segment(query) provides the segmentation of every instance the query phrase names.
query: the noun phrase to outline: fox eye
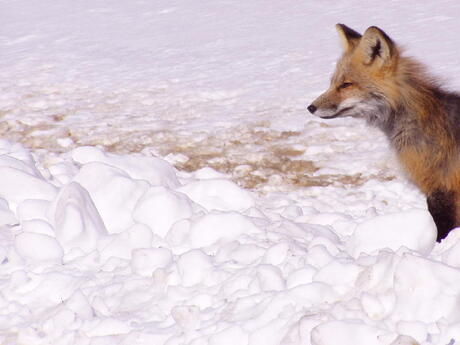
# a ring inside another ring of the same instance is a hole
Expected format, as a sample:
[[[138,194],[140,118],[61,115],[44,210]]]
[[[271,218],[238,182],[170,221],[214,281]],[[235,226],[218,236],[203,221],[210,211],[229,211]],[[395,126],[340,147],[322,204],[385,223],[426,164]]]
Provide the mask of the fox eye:
[[[340,89],[344,89],[352,85],[354,83],[349,82],[345,82],[341,84],[341,86],[340,84],[338,88]]]

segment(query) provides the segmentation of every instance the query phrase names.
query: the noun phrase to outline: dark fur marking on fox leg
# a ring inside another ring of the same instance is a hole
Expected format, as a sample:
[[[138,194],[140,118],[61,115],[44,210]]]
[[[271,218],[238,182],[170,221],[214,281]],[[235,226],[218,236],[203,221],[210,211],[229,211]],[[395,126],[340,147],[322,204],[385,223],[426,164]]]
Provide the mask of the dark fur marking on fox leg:
[[[450,191],[437,190],[430,194],[427,198],[428,209],[432,216],[435,223],[437,227],[437,241],[439,242],[446,237],[450,231],[455,227],[455,196],[454,192]]]

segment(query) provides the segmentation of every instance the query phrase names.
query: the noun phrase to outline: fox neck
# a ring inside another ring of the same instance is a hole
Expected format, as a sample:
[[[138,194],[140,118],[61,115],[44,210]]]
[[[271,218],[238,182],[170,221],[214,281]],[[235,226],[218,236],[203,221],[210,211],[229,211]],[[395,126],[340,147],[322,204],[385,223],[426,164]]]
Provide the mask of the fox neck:
[[[403,149],[407,146],[422,146],[427,145],[436,150],[440,150],[447,152],[455,142],[447,121],[445,111],[446,107],[442,100],[442,92],[437,89],[423,87],[423,91],[415,90],[417,86],[412,90],[408,90],[401,92],[401,98],[396,108],[389,111],[388,120],[380,126],[389,139],[392,144],[398,151]]]
[[[395,70],[389,82],[387,82],[382,93],[383,103],[382,114],[375,123],[387,136],[394,147],[398,150],[402,149],[406,146],[427,143],[442,148],[449,143],[455,142],[447,120],[446,107],[447,94],[438,87],[431,77],[426,74],[424,67],[415,60],[405,57],[401,57]]]
[[[390,107],[388,120],[382,128],[396,151],[400,161],[413,180],[425,194],[430,194],[433,189],[444,189],[448,190],[455,187],[456,180],[451,180],[451,172],[459,169],[459,154],[454,132],[448,112],[452,102],[460,103],[460,97],[443,91],[435,85],[431,85],[421,80],[417,76],[407,82],[398,92],[400,96],[395,107]]]

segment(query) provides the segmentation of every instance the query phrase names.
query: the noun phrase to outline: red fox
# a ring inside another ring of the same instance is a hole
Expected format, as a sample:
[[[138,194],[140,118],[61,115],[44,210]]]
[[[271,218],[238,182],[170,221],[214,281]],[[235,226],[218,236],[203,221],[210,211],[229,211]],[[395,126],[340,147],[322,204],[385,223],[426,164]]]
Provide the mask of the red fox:
[[[338,62],[328,90],[317,98],[308,108],[311,113],[324,119],[329,119],[348,116],[366,119],[369,124],[376,126],[385,133],[399,160],[411,179],[427,197],[427,205],[437,227],[437,241],[444,239],[453,228],[460,226],[460,95],[443,90],[436,81],[427,75],[422,65],[413,59],[402,55],[396,44],[380,29],[374,26],[369,27],[363,35],[342,24],[337,24],[336,27],[342,42],[344,52]]]

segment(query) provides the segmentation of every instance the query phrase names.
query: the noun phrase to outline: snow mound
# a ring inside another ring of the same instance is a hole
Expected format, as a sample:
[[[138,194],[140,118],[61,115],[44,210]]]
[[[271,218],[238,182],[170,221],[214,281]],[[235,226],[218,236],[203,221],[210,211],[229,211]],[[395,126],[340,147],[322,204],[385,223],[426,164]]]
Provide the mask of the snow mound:
[[[72,182],[62,188],[53,204],[49,210],[51,219],[56,233],[56,237],[63,246],[67,249],[73,249],[87,253],[96,249],[99,238],[107,234],[106,229],[98,211],[95,206],[88,192],[82,186],[75,182]]]
[[[4,166],[0,166],[0,176],[3,176],[0,180],[0,193],[11,205],[16,205],[25,200],[30,199],[52,200],[56,197],[57,189],[52,184],[46,181],[41,177],[32,175],[16,168]]]
[[[447,340],[460,334],[458,311],[460,276],[457,268],[446,265],[457,263],[458,237],[455,232],[433,252],[435,229],[427,211],[413,210],[371,217],[357,225],[350,216],[334,212],[317,224],[309,224],[306,220],[318,220],[310,199],[299,207],[291,200],[262,198],[248,192],[209,170],[179,180],[169,163],[146,159],[150,167],[163,167],[149,175],[136,172],[140,168],[130,155],[107,154],[98,149],[82,148],[46,169],[26,152],[2,161],[9,184],[0,191],[0,239],[0,264],[7,274],[2,275],[0,327],[19,331],[15,340],[24,343],[40,343],[73,344],[88,341],[104,344],[123,343],[158,344],[299,344],[330,345],[337,344],[413,345],[435,339]]]
[[[62,261],[64,252],[58,241],[54,237],[38,233],[25,232],[18,234],[15,238],[15,249],[19,255],[25,259],[35,262],[46,261],[54,261],[58,263]]]
[[[394,276],[394,285],[396,301],[395,308],[393,316],[399,319],[409,321],[419,321],[429,324],[444,317],[453,322],[460,322],[460,317],[457,312],[460,305],[460,291],[454,287],[460,283],[460,271],[456,268],[450,267],[442,263],[412,255],[406,254],[402,258],[396,268]],[[432,301],[437,301],[434,305]]]
[[[132,217],[132,212],[138,201],[142,197],[149,187],[149,183],[145,181],[132,179],[126,172],[115,167],[99,162],[91,162],[83,165],[72,181],[78,182],[88,192],[98,211],[109,233],[120,233],[135,224]]]
[[[145,156],[140,154],[135,154],[120,156],[113,154],[107,153],[95,147],[80,147],[72,150],[72,157],[74,161],[81,164],[85,164],[93,162],[100,162],[117,168],[123,171],[134,179],[144,180],[148,182],[152,185],[164,185],[171,188],[180,186],[173,167],[165,161],[158,158]]]
[[[358,225],[347,244],[350,254],[356,257],[362,253],[371,254],[379,250],[386,248],[396,250],[403,246],[412,250],[417,251],[425,255],[431,252],[435,244],[437,231],[433,220],[429,212],[425,210],[415,209],[407,211],[379,216],[370,219]]]
[[[197,203],[203,206],[208,210],[231,211],[235,211],[242,212],[254,206],[254,201],[249,192],[242,189],[232,182],[228,180],[218,179],[207,179],[190,183],[178,189],[180,191],[185,194]]]
[[[201,217],[192,223],[190,230],[190,244],[196,248],[210,246],[219,242],[220,243],[228,242],[235,239],[241,235],[257,233],[261,232],[259,228],[247,217],[235,212],[228,212],[228,213],[213,211]]]
[[[170,230],[174,223],[184,219],[188,219],[193,216],[194,210],[193,203],[186,195],[171,190],[166,187],[155,186],[148,189],[138,201],[132,213],[132,218],[137,222],[149,226],[155,234],[164,237]]]

